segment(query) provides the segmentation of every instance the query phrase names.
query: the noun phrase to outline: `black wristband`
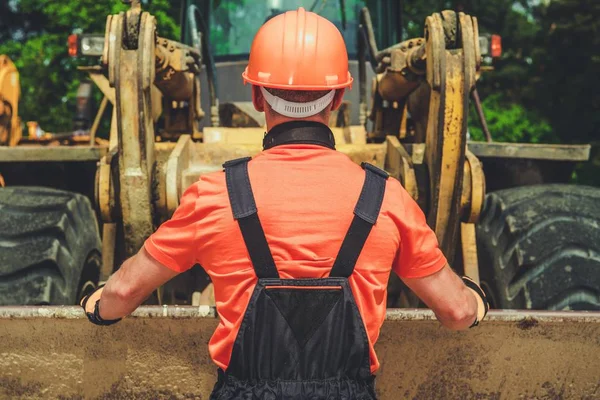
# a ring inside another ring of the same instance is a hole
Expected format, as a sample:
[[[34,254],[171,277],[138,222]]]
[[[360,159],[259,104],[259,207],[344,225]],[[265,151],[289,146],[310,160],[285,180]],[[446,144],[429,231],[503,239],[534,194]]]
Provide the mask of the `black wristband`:
[[[106,326],[114,324],[120,321],[121,318],[113,320],[106,320],[101,317],[99,313],[99,304],[100,300],[97,300],[94,307],[94,312],[92,313],[86,311],[86,306],[89,299],[92,294],[96,292],[96,290],[87,296],[86,296],[83,302],[82,307],[89,321],[96,325],[102,326]],[[98,290],[103,287],[103,285],[95,289]]]
[[[462,279],[465,285],[469,288],[473,290],[482,300],[485,308],[484,313],[484,317],[486,316],[489,309],[489,305],[485,294],[481,288],[477,283],[467,276],[463,276]],[[470,327],[471,328],[479,325],[480,321],[477,315],[476,319]]]

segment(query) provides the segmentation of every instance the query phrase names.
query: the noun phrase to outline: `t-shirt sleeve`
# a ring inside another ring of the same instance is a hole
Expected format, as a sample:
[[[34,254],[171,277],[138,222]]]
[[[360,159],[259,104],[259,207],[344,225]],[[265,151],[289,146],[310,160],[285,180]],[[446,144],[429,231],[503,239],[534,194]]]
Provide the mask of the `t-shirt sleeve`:
[[[427,276],[436,273],[445,266],[447,261],[439,247],[436,235],[426,223],[426,219],[421,209],[404,188],[399,185],[399,190],[393,192],[398,193],[399,199],[394,199],[394,214],[400,237],[400,245],[394,261],[393,270],[402,278],[418,278]]]
[[[160,263],[173,270],[179,272],[183,272],[191,268],[197,262],[196,250],[197,252],[197,226],[198,222],[197,201],[199,197],[199,183],[195,183],[186,190],[183,195],[178,206],[171,219],[163,223],[146,241],[144,245],[147,252]]]

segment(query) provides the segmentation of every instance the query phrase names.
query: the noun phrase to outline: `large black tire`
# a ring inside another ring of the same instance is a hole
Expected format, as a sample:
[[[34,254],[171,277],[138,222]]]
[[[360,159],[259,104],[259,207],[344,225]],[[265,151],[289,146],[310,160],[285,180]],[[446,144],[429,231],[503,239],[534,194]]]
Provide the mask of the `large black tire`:
[[[558,184],[521,187],[493,192],[487,196],[483,212],[477,227],[478,252],[481,283],[490,298],[493,307],[507,309],[600,310],[600,189],[590,187]]]
[[[78,296],[90,290],[92,286],[97,285],[100,271],[100,255],[101,243],[95,214],[88,199],[82,195],[70,192],[38,187],[9,187],[0,189],[0,305],[74,304],[79,300]]]

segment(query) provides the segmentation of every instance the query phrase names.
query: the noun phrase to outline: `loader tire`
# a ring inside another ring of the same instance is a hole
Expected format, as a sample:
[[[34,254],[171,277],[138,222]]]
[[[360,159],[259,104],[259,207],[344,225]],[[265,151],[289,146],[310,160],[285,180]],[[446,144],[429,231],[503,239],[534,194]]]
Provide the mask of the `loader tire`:
[[[491,193],[487,196],[482,214],[477,227],[477,242],[481,284],[489,297],[492,307],[506,309],[593,310],[600,310],[600,189],[583,186],[554,184],[512,188]]]
[[[92,290],[97,286],[100,272],[101,256],[101,243],[95,214],[88,199],[80,194],[40,187],[9,187],[0,189],[0,305],[47,305],[74,304],[78,302],[80,296]]]

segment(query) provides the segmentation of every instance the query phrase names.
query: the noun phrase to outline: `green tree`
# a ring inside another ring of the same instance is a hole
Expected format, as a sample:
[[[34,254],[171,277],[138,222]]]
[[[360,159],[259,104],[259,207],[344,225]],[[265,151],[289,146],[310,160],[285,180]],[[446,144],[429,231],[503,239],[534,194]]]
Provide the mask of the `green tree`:
[[[542,28],[537,39],[537,51],[535,55],[534,62],[538,67],[532,83],[537,96],[537,105],[550,122],[562,141],[566,143],[590,143],[594,144],[591,162],[580,165],[577,171],[577,180],[582,183],[600,185],[600,135],[599,131],[600,121],[600,60],[600,2],[593,0],[555,0],[546,5],[538,8],[537,13]]]
[[[72,127],[76,90],[81,79],[85,79],[85,74],[77,70],[77,66],[97,61],[88,59],[69,57],[67,53],[67,36],[76,30],[89,33],[103,33],[105,29],[106,15],[126,10],[127,6],[118,1],[102,0],[71,0],[67,1],[39,0],[12,0],[0,7],[1,22],[9,20],[9,25],[0,25],[0,54],[7,54],[19,69],[22,91],[19,111],[23,121],[32,120],[38,121],[43,129],[52,132],[69,131]],[[172,38],[179,38],[178,18],[168,0],[153,0],[149,5],[143,7],[156,17],[160,36]],[[2,14],[6,10],[8,15]]]
[[[555,143],[558,141],[548,121],[539,115],[536,111],[528,110],[520,104],[510,100],[502,93],[498,92],[490,95],[482,102],[483,107],[486,112],[486,119],[491,133],[492,131],[494,140],[502,142],[547,143]],[[472,108],[469,115],[469,132],[472,140],[484,141],[485,137],[480,126],[476,111]]]

